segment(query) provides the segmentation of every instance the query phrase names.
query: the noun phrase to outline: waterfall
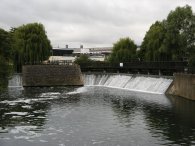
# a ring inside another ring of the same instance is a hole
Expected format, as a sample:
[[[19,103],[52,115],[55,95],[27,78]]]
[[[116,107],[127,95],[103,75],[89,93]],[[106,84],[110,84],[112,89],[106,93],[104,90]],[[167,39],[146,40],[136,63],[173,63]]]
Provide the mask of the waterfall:
[[[169,78],[157,76],[147,76],[124,74],[117,74],[119,75],[113,74],[85,74],[83,75],[84,81],[84,85],[89,86],[103,86],[107,87],[124,89],[129,90],[135,91],[152,93],[159,94],[164,94],[172,82],[173,80]]]
[[[135,91],[152,93],[159,94],[164,94],[170,85],[172,83],[173,79],[165,77],[157,76],[136,75],[126,74],[84,74],[83,77],[85,86],[102,86],[106,87],[117,88]],[[9,81],[8,87],[22,87],[22,75],[20,74],[16,74],[12,76],[12,77]]]
[[[22,75],[20,74],[14,74],[9,81],[8,86],[8,87],[12,88],[13,87],[22,87]]]

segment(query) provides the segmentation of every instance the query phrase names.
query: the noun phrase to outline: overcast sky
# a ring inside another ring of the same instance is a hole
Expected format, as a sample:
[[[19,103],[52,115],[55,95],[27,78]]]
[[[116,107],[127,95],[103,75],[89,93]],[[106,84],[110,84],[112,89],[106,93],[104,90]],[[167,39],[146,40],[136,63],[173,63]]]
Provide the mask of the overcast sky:
[[[0,27],[4,29],[8,30],[12,27],[16,27],[24,24],[36,22],[42,23],[45,27],[49,39],[54,47],[58,46],[63,47],[67,44],[71,47],[78,47],[82,44],[86,47],[95,47],[110,46],[120,38],[123,37],[129,37],[133,39],[136,44],[140,45],[143,39],[146,32],[152,24],[157,20],[161,20],[165,19],[170,11],[175,9],[178,6],[183,6],[187,4],[193,8],[193,12],[195,12],[195,0],[0,0]]]

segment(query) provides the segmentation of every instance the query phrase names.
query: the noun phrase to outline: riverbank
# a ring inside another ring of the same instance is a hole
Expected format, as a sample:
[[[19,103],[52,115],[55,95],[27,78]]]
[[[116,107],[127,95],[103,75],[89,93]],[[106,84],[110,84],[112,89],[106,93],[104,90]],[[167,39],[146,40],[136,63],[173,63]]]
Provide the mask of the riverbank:
[[[146,75],[137,74],[113,73],[108,73],[92,72],[88,72],[80,76],[80,79],[82,79],[83,84],[89,86],[104,86],[112,88],[118,88],[126,90],[130,90],[142,92],[153,93],[161,94],[174,95],[178,97],[180,96],[181,97],[192,100],[195,100],[195,75],[193,74],[176,73],[174,76],[168,76]],[[45,82],[48,82],[52,79],[50,77],[48,81],[48,75],[42,72],[43,77],[39,76],[39,80],[44,78]],[[62,79],[59,75],[56,74],[52,77],[59,80],[58,81]],[[36,78],[36,74],[32,72],[33,75],[28,77],[29,78],[35,76]],[[71,74],[72,78],[69,78],[72,83],[73,74],[72,76]],[[69,76],[67,75],[62,75],[67,77]],[[23,75],[23,81],[25,77]],[[66,70],[68,70],[67,67]],[[70,69],[69,72],[70,74]],[[46,78],[47,75],[47,80]],[[24,82],[23,85],[25,84]]]
[[[172,83],[168,89],[166,93],[166,94],[180,96],[191,100],[195,100],[195,74],[189,74],[179,73],[175,73],[174,75],[174,79]]]

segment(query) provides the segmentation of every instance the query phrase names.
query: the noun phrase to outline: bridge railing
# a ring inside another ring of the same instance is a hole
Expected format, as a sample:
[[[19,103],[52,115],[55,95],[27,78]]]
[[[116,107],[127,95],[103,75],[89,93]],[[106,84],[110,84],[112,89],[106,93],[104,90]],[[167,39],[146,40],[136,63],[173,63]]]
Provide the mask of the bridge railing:
[[[53,60],[51,61],[38,62],[34,62],[32,63],[26,62],[25,65],[73,65],[74,63],[70,60]]]
[[[80,63],[79,65],[80,65],[82,71],[102,71],[106,70],[115,71],[123,71],[125,72],[133,70],[161,70],[175,72],[180,72],[195,73],[195,68],[189,67],[188,66],[188,62],[178,61],[156,62],[137,61],[134,61],[130,62],[123,62],[121,67],[120,63],[99,62]],[[75,64],[71,61],[69,60],[56,60],[58,61],[52,60],[54,61],[41,62],[27,63],[25,64],[28,65],[71,65]]]
[[[101,62],[97,62],[83,63],[79,64],[81,68],[81,70],[86,71],[100,71],[104,70],[121,71],[125,71],[123,72],[132,71],[145,71],[143,70],[152,71],[157,71],[172,72],[170,73],[177,72],[188,72],[193,70],[189,68],[188,67],[188,63],[186,62],[147,62],[139,61],[135,61],[133,62],[125,62],[120,65],[120,63],[115,63]]]
[[[145,69],[178,69],[187,67],[187,62],[143,62],[139,61],[137,62],[124,62],[122,66],[120,66],[120,63],[114,63],[102,62],[98,62],[82,63],[80,64],[81,68],[120,68],[118,67],[126,68]]]

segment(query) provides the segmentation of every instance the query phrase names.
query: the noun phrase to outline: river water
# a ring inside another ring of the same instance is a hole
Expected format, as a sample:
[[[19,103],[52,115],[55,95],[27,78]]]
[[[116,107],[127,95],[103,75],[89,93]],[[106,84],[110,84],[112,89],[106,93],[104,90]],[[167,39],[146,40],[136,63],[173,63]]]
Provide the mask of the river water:
[[[195,145],[195,102],[176,97],[168,97],[164,95],[136,92],[97,86],[71,87],[63,87],[31,88],[24,88],[17,86],[12,86],[6,91],[0,94],[0,146],[86,146],[151,146],[168,145],[172,146],[189,145]]]

